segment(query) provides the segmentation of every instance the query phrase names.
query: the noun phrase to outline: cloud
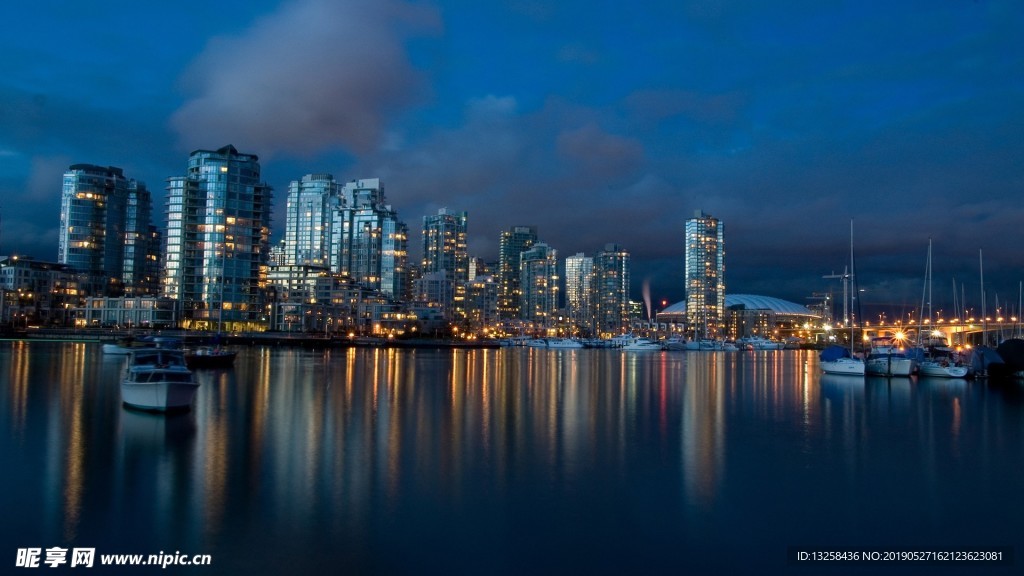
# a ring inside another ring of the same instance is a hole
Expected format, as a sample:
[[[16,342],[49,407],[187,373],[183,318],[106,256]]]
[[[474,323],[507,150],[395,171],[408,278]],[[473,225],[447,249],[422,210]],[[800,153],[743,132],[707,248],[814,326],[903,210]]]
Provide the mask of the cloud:
[[[417,34],[436,31],[441,23],[433,9],[396,0],[372,1],[303,0],[284,4],[279,11],[260,20],[241,35],[213,39],[188,70],[184,81],[192,96],[175,112],[170,122],[184,148],[208,147],[230,142],[265,154],[286,153],[309,156],[325,150],[341,148],[358,153],[371,151],[385,139],[390,115],[422,97],[422,81],[406,54],[405,42]]]

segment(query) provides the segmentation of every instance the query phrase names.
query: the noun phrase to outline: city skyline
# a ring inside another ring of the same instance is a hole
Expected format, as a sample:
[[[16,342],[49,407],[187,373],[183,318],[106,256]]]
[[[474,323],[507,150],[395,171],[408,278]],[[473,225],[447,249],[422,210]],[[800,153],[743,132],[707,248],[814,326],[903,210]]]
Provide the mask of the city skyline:
[[[340,181],[376,177],[388,183],[389,199],[407,222],[449,207],[469,213],[468,254],[496,262],[501,231],[520,224],[537,225],[541,238],[564,254],[593,253],[608,241],[622,245],[632,254],[632,298],[648,280],[654,301],[683,299],[684,219],[700,208],[729,223],[726,292],[768,294],[803,304],[812,293],[841,288],[822,276],[841,271],[847,258],[847,222],[854,219],[858,272],[865,303],[910,311],[920,305],[928,238],[935,239],[935,301],[949,303],[951,277],[965,285],[968,303],[978,309],[979,250],[984,249],[986,288],[1015,304],[1021,267],[1016,252],[1022,146],[1019,140],[1022,58],[1015,39],[1024,11],[1011,2],[910,3],[898,6],[652,4],[643,7],[515,4],[470,7],[440,2],[226,2],[211,6],[184,4],[157,8],[118,3],[76,8],[47,1],[19,6],[1,40],[5,55],[0,91],[0,251],[56,260],[61,176],[72,163],[117,166],[147,186],[161,206],[164,180],[177,174],[190,151],[231,145],[260,156],[264,179],[275,191],[272,242],[284,238],[284,190],[301,175],[330,172]]]

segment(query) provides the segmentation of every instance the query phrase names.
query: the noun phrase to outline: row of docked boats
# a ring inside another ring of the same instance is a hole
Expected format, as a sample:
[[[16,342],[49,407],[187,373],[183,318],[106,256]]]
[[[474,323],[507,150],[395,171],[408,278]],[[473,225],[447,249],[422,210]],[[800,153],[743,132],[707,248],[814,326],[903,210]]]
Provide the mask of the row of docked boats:
[[[865,356],[854,356],[848,348],[840,346],[830,346],[823,350],[819,357],[821,369],[825,374],[887,376],[908,377],[915,374],[932,377],[965,378],[971,376],[971,368],[965,360],[961,358],[955,350],[944,346],[908,349],[900,346],[893,337],[879,337],[872,339],[870,349]]]
[[[768,350],[780,350],[786,347],[783,343],[756,336],[738,339],[734,342],[730,341],[709,339],[689,340],[676,336],[666,339],[658,340],[626,334],[607,339],[547,338],[518,337],[498,341],[503,346],[522,346],[535,348],[558,349],[612,348],[630,351],[672,350],[711,351]]]
[[[136,339],[128,339],[102,345],[104,354],[128,356],[120,386],[122,401],[127,406],[142,410],[162,412],[186,410],[190,408],[199,385],[193,370],[203,368],[225,368],[233,365],[237,352],[216,346],[204,346],[185,350],[178,339],[158,337],[147,337]]]

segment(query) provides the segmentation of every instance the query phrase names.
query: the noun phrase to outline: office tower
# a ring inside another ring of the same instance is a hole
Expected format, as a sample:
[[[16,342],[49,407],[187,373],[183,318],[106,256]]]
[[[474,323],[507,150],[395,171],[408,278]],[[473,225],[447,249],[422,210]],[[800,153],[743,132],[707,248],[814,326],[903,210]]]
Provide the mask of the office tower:
[[[501,319],[515,319],[520,318],[520,304],[521,300],[520,279],[520,257],[521,253],[531,248],[537,241],[537,228],[533,226],[515,226],[506,231],[502,232],[500,240],[498,270],[499,292],[498,312]]]
[[[446,318],[450,320],[461,320],[465,318],[465,285],[468,280],[469,259],[467,245],[467,212],[452,212],[446,208],[441,208],[436,215],[423,216],[423,246],[422,269],[424,276],[434,273],[442,275],[447,289],[443,299],[439,302]]]
[[[332,272],[348,275],[364,286],[378,290],[395,300],[408,300],[409,273],[407,248],[408,229],[405,223],[398,221],[397,212],[385,202],[384,189],[378,178],[352,180],[341,187],[339,195],[331,199],[331,212],[329,261]]]
[[[536,330],[553,326],[552,317],[558,306],[558,288],[557,251],[545,243],[539,242],[520,254],[520,317],[533,323]]]
[[[594,278],[594,258],[586,256],[582,253],[578,253],[565,259],[565,284],[566,306],[570,322],[574,330],[581,330],[589,335],[593,332]]]
[[[167,188],[167,229],[163,294],[180,302],[183,327],[196,329],[243,330],[259,328],[263,309],[262,292],[269,253],[272,189],[260,179],[260,165],[257,155],[239,153],[232,145],[215,150],[198,150],[190,154],[186,176],[169,178]]]
[[[156,231],[150,223],[151,203],[150,194],[143,183],[125,177],[122,169],[114,167],[102,167],[88,164],[74,164],[63,175],[60,234],[58,249],[58,261],[71,267],[83,275],[82,289],[86,294],[116,296],[126,293],[152,293],[153,285],[152,279],[157,249],[151,244]]]
[[[331,174],[307,174],[297,181],[292,181],[289,185],[286,207],[286,222],[284,248],[284,264],[290,266],[308,266],[328,268],[329,264],[332,219],[331,215],[332,203],[340,195],[340,185]]]
[[[594,266],[595,331],[602,335],[618,335],[628,331],[630,312],[629,302],[630,256],[623,248],[615,244],[606,244],[604,248],[595,255]]]
[[[719,220],[698,210],[693,218],[687,220],[685,224],[685,270],[687,317],[688,324],[694,329],[695,338],[718,338],[724,327],[724,307],[725,297],[724,274],[724,226]]]

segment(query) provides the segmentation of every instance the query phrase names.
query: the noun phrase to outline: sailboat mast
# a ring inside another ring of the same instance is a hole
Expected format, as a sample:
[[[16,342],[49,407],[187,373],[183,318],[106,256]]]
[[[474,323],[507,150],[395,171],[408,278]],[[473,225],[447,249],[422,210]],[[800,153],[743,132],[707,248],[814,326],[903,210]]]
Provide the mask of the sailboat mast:
[[[982,332],[982,345],[986,345],[988,340],[987,337],[986,301],[984,283],[982,249],[979,249],[979,267],[981,296],[981,314],[983,327]]]
[[[854,323],[852,315],[852,301],[854,297],[854,283],[853,285],[854,271],[853,230],[853,219],[851,219],[850,224],[850,271],[849,275],[850,291],[851,292],[849,301],[851,305],[850,313],[848,317],[850,326],[850,343],[851,355],[855,350],[855,340]],[[844,309],[846,305],[844,301]]]

